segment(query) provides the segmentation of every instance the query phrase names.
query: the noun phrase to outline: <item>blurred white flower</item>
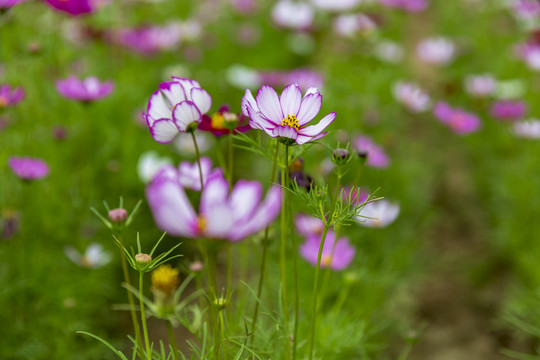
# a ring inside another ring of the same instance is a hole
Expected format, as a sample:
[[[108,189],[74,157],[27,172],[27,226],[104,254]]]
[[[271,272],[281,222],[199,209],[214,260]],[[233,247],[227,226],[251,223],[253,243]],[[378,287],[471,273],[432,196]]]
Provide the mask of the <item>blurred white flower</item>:
[[[482,75],[471,75],[466,77],[464,86],[467,93],[476,97],[486,97],[494,93],[496,89],[497,84],[496,80],[492,76],[488,74]]]
[[[349,10],[355,7],[361,3],[366,1],[364,0],[311,0],[314,6],[322,10],[337,11],[342,11]]]
[[[247,88],[258,88],[261,84],[261,75],[255,70],[246,66],[236,64],[229,67],[226,72],[226,77],[229,84],[237,88],[244,90]]]
[[[529,119],[529,120],[517,122],[513,125],[514,134],[518,137],[522,138],[535,139],[540,139],[540,120],[536,119]]]
[[[403,60],[404,55],[404,51],[403,47],[399,44],[395,42],[385,40],[378,42],[375,46],[374,52],[377,58],[381,61],[394,64],[399,63]]]
[[[87,248],[83,254],[82,254],[72,246],[66,246],[64,249],[65,254],[71,261],[80,266],[86,268],[98,268],[103,266],[110,262],[112,258],[111,254],[108,252],[103,250],[103,245],[96,243],[91,243]]]
[[[446,65],[452,61],[455,53],[455,44],[451,41],[443,37],[434,37],[425,39],[419,42],[416,49],[416,53],[419,60],[427,64],[434,65]]]
[[[412,112],[418,113],[423,112],[429,110],[431,104],[431,100],[429,95],[425,92],[417,85],[413,83],[405,82],[399,82],[396,83],[393,89],[393,92],[396,99],[399,102]]]
[[[167,157],[160,157],[158,153],[154,151],[147,151],[140,156],[137,166],[137,171],[138,175],[142,182],[146,183],[150,182],[157,173],[163,166],[168,165],[172,165],[172,160]]]
[[[392,203],[386,200],[379,200],[371,203],[367,204],[363,210],[361,210],[360,215],[356,218],[360,225],[367,227],[376,228],[382,228],[387,226],[396,220],[400,212],[400,205]]]
[[[336,18],[334,22],[334,28],[339,35],[346,37],[352,37],[359,33],[364,35],[373,32],[377,27],[371,18],[363,14],[349,14],[345,15],[341,15]]]
[[[281,0],[277,2],[272,10],[272,18],[276,24],[282,27],[300,30],[306,29],[310,27],[314,18],[314,9],[307,3],[294,2],[287,0]]]

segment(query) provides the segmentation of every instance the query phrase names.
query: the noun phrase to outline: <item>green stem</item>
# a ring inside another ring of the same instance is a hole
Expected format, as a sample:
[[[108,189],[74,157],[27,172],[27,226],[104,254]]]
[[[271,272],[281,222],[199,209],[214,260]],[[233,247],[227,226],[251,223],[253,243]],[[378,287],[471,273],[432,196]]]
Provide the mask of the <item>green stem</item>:
[[[140,302],[141,320],[142,324],[145,343],[147,356],[147,359],[150,360],[152,359],[152,354],[149,341],[146,321],[145,314],[145,308],[143,298],[143,272],[139,272],[139,298]]]
[[[202,169],[200,159],[200,155],[196,139],[194,132],[192,130],[191,134],[194,145],[199,172],[201,187],[201,192],[203,191],[204,183]]]
[[[315,276],[313,293],[312,304],[312,319],[311,328],[310,339],[309,360],[313,359],[314,342],[315,328],[317,313],[317,295],[320,266],[324,245],[326,238],[327,233],[329,229],[329,226],[325,220],[324,229],[322,235],[318,254],[317,263],[315,271]]]
[[[409,343],[407,343],[406,347],[403,349],[399,356],[398,360],[407,360],[413,348],[413,344]]]
[[[263,242],[263,248],[261,264],[257,295],[254,312],[252,325],[251,332],[251,342],[254,343],[254,337],[258,315],[259,305],[261,299],[266,263],[267,247],[269,231],[269,227],[266,227]],[[273,183],[277,166],[277,158],[279,147],[279,142],[276,142],[276,145],[274,153],[273,163],[271,176],[270,183]]]
[[[338,314],[340,311],[344,303],[348,296],[350,289],[350,285],[347,284],[341,291],[338,297],[332,310],[333,313]]]
[[[227,288],[228,290],[231,289],[232,279],[232,261],[231,248],[231,244],[229,243],[226,244],[227,252],[227,267],[226,271],[227,275]]]
[[[289,330],[288,304],[287,287],[286,244],[287,232],[286,209],[286,198],[287,190],[284,190],[282,198],[281,217],[281,233],[280,260],[281,274],[282,292],[283,314],[286,332],[287,332],[286,341],[287,358],[290,358],[290,342],[288,334]],[[286,173],[288,172],[288,147],[284,145],[285,149],[284,156],[284,165],[281,174],[281,180],[282,186],[285,186]]]
[[[140,336],[139,323],[138,325],[137,317],[135,311],[135,302],[131,291],[127,290],[128,300],[130,306],[130,310],[132,322],[134,330],[136,342],[139,350],[141,352],[143,351],[143,347],[142,342]],[[123,238],[121,234],[118,234],[118,240],[121,247],[120,252],[122,267],[123,274],[125,283],[131,288],[131,283],[127,266],[127,262],[125,257],[123,241]]]
[[[170,321],[166,320],[165,323],[166,321],[167,330],[170,344],[172,347],[173,352],[173,356],[175,360],[179,360],[179,353],[177,344],[172,325]]]
[[[221,340],[222,352],[224,360],[227,360],[226,342],[225,329],[225,323],[223,314],[223,310],[220,310],[219,313],[220,324],[221,332]]]
[[[228,150],[228,173],[227,171],[228,177],[229,186],[230,190],[232,188],[233,176],[233,169],[234,151],[233,142],[232,129],[229,134],[229,138],[228,145],[229,149]]]
[[[320,294],[321,292],[321,298],[325,298],[326,293],[330,277],[330,275],[332,271],[331,266],[328,266],[324,271],[324,278],[321,289]],[[340,226],[335,224],[334,229],[334,242],[332,245],[332,249],[330,255],[330,263],[331,263],[335,252],[336,246],[339,238]]]

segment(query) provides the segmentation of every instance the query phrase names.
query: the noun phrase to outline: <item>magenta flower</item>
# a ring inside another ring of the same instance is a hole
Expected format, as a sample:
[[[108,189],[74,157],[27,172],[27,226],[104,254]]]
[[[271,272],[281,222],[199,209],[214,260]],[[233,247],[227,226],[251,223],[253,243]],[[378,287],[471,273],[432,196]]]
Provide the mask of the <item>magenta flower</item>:
[[[491,115],[495,118],[499,120],[506,121],[518,120],[523,118],[527,112],[527,108],[526,104],[522,101],[503,100],[501,101],[495,102],[491,108]]]
[[[183,188],[189,189],[197,191],[201,191],[201,187],[200,176],[199,170],[197,162],[192,163],[188,162],[181,162],[179,166],[178,173],[178,177],[179,181]],[[210,158],[206,157],[202,157],[200,160],[203,179],[204,185],[211,178],[215,176],[222,176],[222,171],[220,168],[212,169],[212,162]]]
[[[158,142],[164,144],[169,143],[180,133],[187,132],[195,130],[198,125],[202,120],[202,116],[207,113],[211,106],[212,100],[209,94],[203,89],[202,89],[197,81],[172,76],[173,81],[162,82],[150,98],[146,113],[143,113],[149,127],[152,137]]]
[[[5,84],[0,86],[0,110],[5,107],[12,106],[16,104],[21,101],[24,97],[25,93],[23,89],[19,87],[12,89],[9,84]]]
[[[112,41],[128,48],[134,51],[147,56],[155,54],[161,51],[176,49],[182,40],[181,25],[177,23],[171,23],[163,26],[145,26],[137,28],[126,28],[113,31],[110,35]]]
[[[25,0],[0,0],[0,10],[7,9],[8,9],[22,2],[27,1]]]
[[[347,267],[352,261],[356,252],[355,248],[351,245],[346,237],[341,237],[336,241],[336,235],[334,231],[329,231],[326,237],[322,253],[321,262],[320,266],[323,268],[330,268],[333,270],[338,271]],[[313,235],[307,237],[305,242],[301,245],[300,250],[301,255],[310,263],[315,266],[317,265],[318,254],[321,240],[321,236]]]
[[[451,130],[457,134],[462,135],[474,132],[479,129],[481,124],[479,118],[474,114],[464,111],[463,109],[450,107],[447,103],[442,102],[438,102],[434,109],[434,116],[441,122],[447,125]]]
[[[429,4],[428,0],[379,0],[380,3],[387,7],[391,8],[395,8],[409,12],[420,12],[426,9]]]
[[[211,117],[207,115],[203,115],[198,127],[199,130],[211,132],[214,136],[218,137],[230,134],[231,132],[235,133],[239,132],[243,133],[248,131],[252,128],[249,125],[249,119],[242,114],[237,114],[229,112],[229,106],[224,105],[215,113]]]
[[[110,95],[114,88],[114,84],[110,81],[100,82],[100,80],[94,76],[88,77],[84,80],[80,80],[76,77],[72,75],[66,79],[56,81],[56,88],[59,93],[66,98],[83,102],[92,102]]]
[[[400,205],[392,203],[386,200],[379,200],[370,203],[365,206],[361,211],[359,215],[356,219],[359,223],[361,225],[365,227],[378,228],[383,228],[389,225],[396,220],[400,212]]]
[[[147,187],[146,192],[148,202],[158,227],[172,235],[193,238],[210,238],[228,240],[234,242],[239,241],[262,230],[272,222],[279,213],[281,204],[281,189],[274,185],[268,192],[266,198],[262,201],[262,187],[260,183],[252,181],[238,181],[229,196],[229,183],[221,176],[216,176],[209,179],[205,185],[200,201],[199,214],[195,212],[179,180],[171,172],[162,170]]]
[[[256,101],[248,89],[242,101],[242,107],[243,113],[251,118],[250,125],[253,128],[265,131],[270,137],[279,137],[300,145],[312,141],[319,139],[325,136],[327,132],[323,132],[328,125],[333,122],[336,116],[335,112],[327,115],[316,125],[306,125],[319,113],[322,103],[322,97],[316,88],[312,88],[308,90],[303,98],[300,88],[297,84],[293,84],[286,87],[279,98],[274,89],[269,86],[265,85],[258,91]]]
[[[78,15],[92,12],[94,9],[94,7],[91,0],[46,0],[49,5],[58,10],[68,13],[72,15]]]
[[[384,168],[389,166],[390,162],[389,158],[384,151],[382,147],[374,143],[372,139],[366,136],[359,136],[354,144],[358,153],[362,156],[367,156],[366,165],[377,168]]]
[[[45,177],[49,174],[49,168],[47,164],[42,160],[37,158],[23,157],[17,157],[13,156],[8,159],[8,164],[11,169],[15,174],[15,175],[24,180],[37,180],[41,179]]]

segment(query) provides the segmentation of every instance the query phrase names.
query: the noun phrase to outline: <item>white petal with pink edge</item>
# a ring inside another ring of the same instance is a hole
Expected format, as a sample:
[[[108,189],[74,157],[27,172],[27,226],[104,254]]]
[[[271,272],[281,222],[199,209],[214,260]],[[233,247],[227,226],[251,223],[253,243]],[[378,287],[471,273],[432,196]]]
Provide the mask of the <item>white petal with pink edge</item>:
[[[300,105],[302,100],[302,96],[300,88],[297,84],[291,84],[286,87],[281,94],[280,99],[281,107],[285,118],[289,115],[297,115],[300,109]]]
[[[272,130],[273,137],[281,137],[290,138],[296,140],[298,133],[294,128],[287,126],[277,126]]]
[[[172,108],[159,90],[155,91],[150,98],[148,107],[147,112],[153,119],[172,118]]]
[[[304,125],[310,122],[319,112],[321,108],[322,104],[322,96],[318,93],[312,93],[305,96],[302,100],[299,111],[297,117],[300,126]]]
[[[262,115],[266,118],[276,123],[281,123],[284,117],[282,111],[278,96],[274,89],[270,86],[264,85],[258,92],[256,97],[256,101]]]
[[[336,113],[331,113],[327,115],[318,123],[319,124],[307,126],[303,128],[302,127],[299,131],[301,135],[314,136],[318,135],[320,133],[329,125],[334,121],[336,117]]]
[[[180,132],[178,128],[172,120],[168,119],[160,119],[155,121],[150,127],[150,131],[153,138],[158,142],[164,144],[170,143]]]
[[[203,114],[207,113],[210,109],[212,102],[212,100],[209,94],[204,90],[200,88],[193,88],[191,91],[191,98],[193,102],[198,108],[201,114]]]
[[[173,113],[173,118],[180,130],[185,131],[188,126],[194,122],[198,123],[202,120],[202,116],[197,106],[193,102],[189,101],[183,101],[175,106]]]
[[[260,183],[256,182],[240,180],[238,181],[233,190],[230,198],[231,206],[234,210],[234,219],[241,219],[252,214],[262,197],[262,187]]]

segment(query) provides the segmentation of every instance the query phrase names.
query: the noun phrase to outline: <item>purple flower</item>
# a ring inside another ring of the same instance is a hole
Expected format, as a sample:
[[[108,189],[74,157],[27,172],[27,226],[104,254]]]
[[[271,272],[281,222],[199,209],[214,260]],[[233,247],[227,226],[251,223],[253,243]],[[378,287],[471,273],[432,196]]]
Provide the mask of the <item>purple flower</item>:
[[[112,42],[122,45],[144,55],[152,55],[164,50],[171,50],[177,48],[182,38],[181,25],[177,23],[172,23],[164,26],[145,26],[131,29],[129,28],[121,29],[114,31],[110,34]]]
[[[239,241],[263,229],[271,223],[279,213],[281,204],[281,189],[274,185],[268,192],[266,198],[262,200],[262,186],[259,182],[239,180],[229,196],[229,183],[221,176],[212,177],[206,183],[200,199],[199,214],[195,212],[178,178],[164,168],[147,187],[146,192],[148,202],[158,227],[172,235],[193,238],[211,238],[228,240],[234,242]]]
[[[100,82],[100,80],[94,76],[88,77],[84,80],[80,80],[76,77],[72,75],[66,79],[56,81],[56,88],[59,93],[66,98],[83,102],[91,102],[106,97],[113,91],[114,87],[113,83],[110,81]]]
[[[379,0],[380,3],[387,7],[400,9],[409,12],[420,12],[426,9],[429,4],[427,0]]]
[[[425,39],[419,42],[416,49],[416,53],[419,59],[423,62],[427,64],[440,66],[441,65],[445,65],[451,62],[454,56],[455,52],[455,46],[453,42],[443,37],[434,37]]]
[[[442,102],[438,102],[434,109],[434,116],[441,122],[447,125],[451,130],[457,134],[462,135],[474,132],[479,129],[481,124],[479,118],[474,114],[464,111],[463,109],[450,107],[447,103]]]
[[[172,76],[173,81],[164,82],[159,85],[159,89],[154,92],[150,98],[147,109],[147,112],[143,114],[146,120],[153,138],[158,142],[164,144],[169,143],[180,133],[194,130],[198,124],[202,121],[202,116],[207,113],[211,106],[212,100],[209,94],[203,89],[202,89],[197,81]]]
[[[535,139],[540,139],[540,120],[536,119],[529,119],[531,120],[516,122],[513,126],[514,134],[518,137],[522,138]]]
[[[8,9],[22,2],[27,1],[25,0],[0,0],[0,10],[7,9]]]
[[[243,113],[251,118],[250,125],[253,128],[265,131],[269,136],[290,139],[299,145],[322,138],[327,133],[322,131],[335,119],[337,113],[331,113],[327,115],[316,125],[306,125],[319,113],[322,103],[322,97],[316,88],[312,88],[308,90],[303,98],[300,88],[297,84],[293,84],[286,87],[279,98],[273,87],[265,85],[258,91],[256,100],[248,89],[242,101],[242,107]]]
[[[469,76],[465,79],[465,90],[473,96],[478,97],[486,97],[491,95],[495,92],[497,84],[496,80],[490,75],[485,74],[487,75]]]
[[[526,115],[527,111],[526,104],[522,101],[503,100],[494,103],[491,108],[491,114],[494,118],[499,120],[506,121],[518,120],[522,118]]]
[[[12,106],[16,104],[21,101],[24,97],[25,93],[23,89],[19,87],[12,89],[9,84],[5,84],[0,86],[0,110],[5,107]]]
[[[336,234],[332,231],[328,231],[323,248],[320,266],[323,268],[330,268],[333,270],[338,271],[347,267],[352,261],[356,252],[355,248],[351,246],[347,238],[343,237],[339,238],[336,243]],[[317,265],[318,254],[321,241],[321,235],[312,235],[307,237],[305,242],[301,245],[300,250],[301,255],[310,263],[315,266]]]
[[[37,158],[23,157],[19,157],[11,156],[8,160],[8,164],[12,171],[20,178],[24,180],[36,180],[41,179],[45,177],[49,174],[49,168],[47,164],[42,160]]]
[[[58,10],[68,13],[72,15],[78,15],[93,12],[94,8],[91,0],[46,0],[48,4]]]
[[[354,144],[358,153],[367,154],[367,158],[366,165],[373,167],[380,168],[384,168],[389,166],[390,160],[384,151],[382,147],[374,143],[372,139],[366,136],[359,136]]]
[[[360,225],[364,226],[364,227],[381,228],[385,227],[395,221],[399,214],[400,210],[399,205],[390,202],[386,200],[379,200],[367,204],[361,211],[358,217],[356,218]]]
[[[179,166],[178,173],[178,178],[180,183],[183,188],[189,189],[197,191],[201,191],[200,175],[198,165],[196,161],[194,163],[186,162],[181,162]],[[222,176],[222,171],[220,168],[212,169],[212,162],[210,158],[206,157],[202,157],[200,160],[203,179],[204,185],[211,178],[215,176]]]
[[[429,95],[425,92],[417,85],[413,83],[401,82],[401,81],[396,83],[393,89],[394,95],[397,101],[403,105],[409,110],[415,113],[423,112],[428,110],[431,105],[431,100]]]
[[[277,25],[286,28],[301,30],[306,30],[312,25],[314,17],[314,11],[310,4],[305,3],[293,2],[289,0],[279,0],[272,9],[272,18]]]

